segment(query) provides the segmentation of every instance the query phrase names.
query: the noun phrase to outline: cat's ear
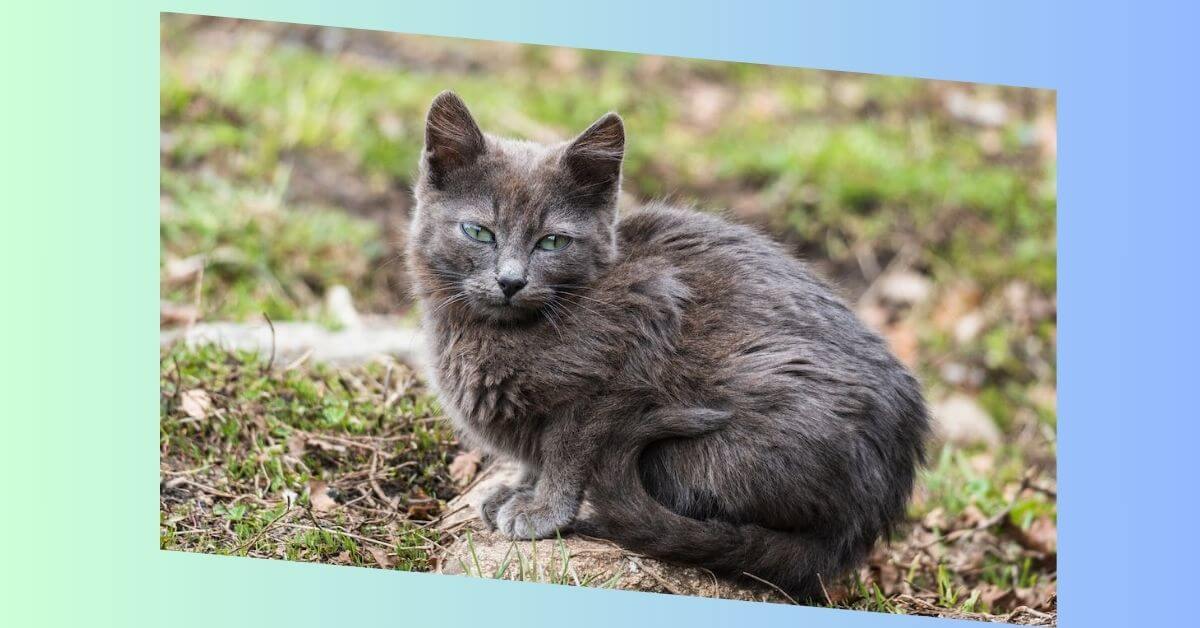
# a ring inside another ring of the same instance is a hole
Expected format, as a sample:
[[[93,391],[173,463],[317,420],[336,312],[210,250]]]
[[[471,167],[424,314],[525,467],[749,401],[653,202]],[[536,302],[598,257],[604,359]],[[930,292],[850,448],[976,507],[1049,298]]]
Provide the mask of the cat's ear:
[[[578,190],[575,198],[600,204],[613,201],[620,184],[621,167],[625,145],[624,125],[619,115],[610,112],[599,119],[570,143],[563,154],[563,166]]]
[[[442,187],[447,176],[456,170],[473,163],[485,150],[486,145],[483,134],[463,100],[452,91],[443,91],[432,101],[426,120],[425,143],[421,164],[424,174],[435,187]]]

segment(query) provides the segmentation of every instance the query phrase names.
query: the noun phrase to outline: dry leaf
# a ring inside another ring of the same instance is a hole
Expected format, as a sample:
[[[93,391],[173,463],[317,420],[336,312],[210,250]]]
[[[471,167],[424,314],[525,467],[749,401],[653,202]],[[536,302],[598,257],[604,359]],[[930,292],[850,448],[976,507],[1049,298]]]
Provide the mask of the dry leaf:
[[[327,441],[317,438],[308,438],[306,443],[313,446],[318,449],[329,452],[343,454],[347,452],[347,447],[343,445]]]
[[[368,545],[366,549],[371,555],[380,568],[385,569],[391,569],[393,565],[391,558],[387,552],[381,548]]]
[[[436,499],[430,498],[420,487],[416,487],[412,492],[407,509],[407,516],[412,519],[429,520],[433,519],[441,509],[440,503]]]
[[[309,483],[310,499],[310,504],[313,510],[317,512],[328,512],[337,506],[337,503],[329,493],[329,488],[326,482],[321,480],[311,480]]]
[[[1027,530],[1020,530],[1017,535],[1020,543],[1027,548],[1045,554],[1055,554],[1057,547],[1057,529],[1055,523],[1048,517],[1040,517],[1032,522]]]
[[[919,340],[915,328],[909,323],[903,321],[884,330],[885,338],[896,357],[910,367],[916,366],[919,353]]]
[[[181,259],[168,259],[163,270],[163,276],[166,282],[172,284],[178,284],[192,281],[203,270],[205,263],[204,257],[200,255],[193,256]]]
[[[927,513],[923,519],[922,524],[925,528],[932,530],[945,530],[948,526],[948,519],[943,508],[937,507]]]
[[[464,486],[470,483],[475,477],[482,462],[482,458],[478,451],[472,450],[464,452],[458,454],[451,463],[448,468],[449,475],[456,485],[460,486]]]
[[[164,327],[185,326],[193,324],[199,319],[200,315],[198,308],[190,304],[178,304],[162,301],[160,304],[160,326]]]
[[[181,408],[185,414],[194,419],[200,420],[206,418],[211,408],[211,400],[207,392],[201,389],[192,389],[184,392],[181,396]]]
[[[289,455],[297,458],[302,457],[306,450],[306,438],[303,434],[293,433],[287,440],[287,447]]]

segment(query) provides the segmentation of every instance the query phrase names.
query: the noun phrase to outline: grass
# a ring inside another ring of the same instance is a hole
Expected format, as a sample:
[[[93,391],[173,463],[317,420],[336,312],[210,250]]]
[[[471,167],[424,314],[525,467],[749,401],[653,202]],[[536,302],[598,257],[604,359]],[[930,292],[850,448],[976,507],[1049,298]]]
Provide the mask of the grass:
[[[463,539],[468,549],[458,571],[474,577],[609,588],[622,586],[624,570],[575,573],[572,554],[562,539],[511,543],[498,565],[484,564],[476,553],[472,533],[446,535],[433,526],[459,488],[449,469],[458,446],[436,402],[404,365],[385,362],[342,371],[322,366],[288,368],[268,364],[263,356],[208,346],[167,348],[162,357],[160,441],[163,479],[160,500],[160,547],[166,549],[420,571],[433,571],[454,541]],[[1027,533],[1041,521],[1055,522],[1057,508],[1051,495],[1029,480],[1017,447],[991,452],[945,446],[925,471],[907,523],[888,544],[880,546],[864,568],[844,582],[830,582],[832,606],[887,612],[916,612],[908,600],[926,594],[938,608],[965,613],[1006,613],[1036,597],[1032,592],[1055,586],[1055,550],[1031,543]],[[765,598],[785,602],[783,597],[766,590]]]
[[[160,436],[163,483],[161,498],[161,548],[182,550],[424,570],[439,535],[427,525],[456,493],[447,465],[458,447],[433,398],[424,393],[405,366],[374,364],[358,369],[338,371],[321,366],[289,369],[270,368],[262,356],[204,346],[194,349],[175,347],[163,354]],[[401,517],[385,509],[398,507]]]
[[[915,337],[915,364],[936,393],[966,388],[1004,425],[1022,408],[1038,412],[1052,426],[1054,410],[1029,401],[1030,389],[1053,387],[1055,362],[1056,222],[1053,93],[1033,90],[599,52],[357,33],[334,51],[309,44],[317,30],[172,15],[163,21],[161,116],[163,132],[162,292],[167,303],[198,305],[200,319],[323,319],[322,297],[332,285],[347,285],[362,310],[400,313],[408,308],[400,245],[427,104],[436,92],[453,87],[467,99],[484,127],[497,133],[540,139],[568,137],[608,109],[623,113],[630,133],[625,189],[634,200],[665,197],[760,225],[811,261],[852,299],[863,293],[891,263],[918,272],[938,287],[931,299],[894,320],[895,335]],[[978,332],[956,336],[956,302],[983,315]],[[167,273],[172,264],[199,258],[204,275]],[[978,121],[988,106],[1004,114]]]

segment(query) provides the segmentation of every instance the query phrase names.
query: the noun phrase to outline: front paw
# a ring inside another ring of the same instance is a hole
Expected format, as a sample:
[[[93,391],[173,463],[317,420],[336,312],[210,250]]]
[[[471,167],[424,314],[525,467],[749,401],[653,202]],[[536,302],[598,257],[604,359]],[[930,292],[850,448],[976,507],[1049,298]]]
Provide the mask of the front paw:
[[[542,539],[552,537],[564,530],[573,518],[573,508],[564,503],[541,503],[530,493],[517,493],[502,506],[496,516],[496,526],[499,532],[515,540]]]
[[[515,495],[522,491],[525,487],[501,484],[483,499],[478,508],[480,517],[489,529],[497,530],[497,516],[502,507]]]

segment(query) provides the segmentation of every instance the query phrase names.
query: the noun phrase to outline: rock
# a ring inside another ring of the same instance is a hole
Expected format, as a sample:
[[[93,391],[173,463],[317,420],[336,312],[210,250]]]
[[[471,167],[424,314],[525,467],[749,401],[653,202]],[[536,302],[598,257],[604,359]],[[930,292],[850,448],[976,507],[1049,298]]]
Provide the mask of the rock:
[[[932,405],[931,410],[936,435],[944,441],[963,446],[977,444],[997,445],[1000,440],[1000,433],[991,416],[972,398],[964,394],[956,393]]]
[[[346,329],[357,330],[362,328],[362,321],[353,303],[353,299],[348,288],[342,285],[334,285],[326,292],[326,307],[331,316]]]
[[[924,302],[930,295],[932,290],[932,285],[929,279],[918,273],[909,271],[891,273],[880,279],[879,290],[879,295],[886,300],[895,303],[906,305],[913,305]]]
[[[957,342],[961,344],[967,344],[976,338],[982,331],[986,325],[986,321],[982,313],[978,310],[973,310],[960,318],[955,322],[953,330],[954,336]]]
[[[608,541],[568,533],[561,538],[533,541],[513,541],[487,529],[476,513],[476,505],[489,493],[496,482],[509,481],[515,473],[511,467],[492,465],[481,473],[479,478],[465,493],[448,502],[446,517],[437,525],[443,536],[453,539],[436,558],[439,573],[514,580],[587,586],[755,601],[788,602],[787,598],[767,585],[749,580],[732,580],[716,576],[704,569],[672,564],[631,553]],[[582,517],[590,507],[585,503]]]
[[[347,366],[366,363],[382,356],[392,356],[413,365],[419,365],[421,357],[421,334],[415,327],[395,317],[362,316],[360,327],[333,331],[315,323],[284,321],[274,322],[274,333],[266,321],[251,323],[218,322],[214,323],[200,323],[186,329],[164,329],[160,331],[160,345],[165,347],[177,342],[183,342],[190,346],[214,344],[229,350],[243,350],[254,351],[265,357],[274,349],[277,365],[281,366],[307,356],[314,361]]]

